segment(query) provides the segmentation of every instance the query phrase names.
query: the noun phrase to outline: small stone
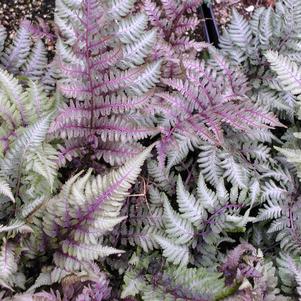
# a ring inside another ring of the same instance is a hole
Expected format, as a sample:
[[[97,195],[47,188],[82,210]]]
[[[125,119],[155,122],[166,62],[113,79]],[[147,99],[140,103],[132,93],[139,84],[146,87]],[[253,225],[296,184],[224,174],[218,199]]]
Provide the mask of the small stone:
[[[220,20],[221,25],[222,24],[225,24],[227,22],[226,19],[227,18],[222,17]]]
[[[246,11],[250,13],[254,11],[255,7],[252,5],[244,9],[246,10]]]

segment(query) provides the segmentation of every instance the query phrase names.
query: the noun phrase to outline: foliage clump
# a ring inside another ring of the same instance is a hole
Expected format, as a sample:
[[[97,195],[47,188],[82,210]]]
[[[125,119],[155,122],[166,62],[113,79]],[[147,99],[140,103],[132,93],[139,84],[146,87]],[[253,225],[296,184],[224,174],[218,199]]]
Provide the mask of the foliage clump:
[[[55,38],[45,28],[24,19],[13,43],[6,47],[6,29],[0,25],[0,299],[6,301],[99,301],[103,300],[152,301],[186,300],[197,301],[288,301],[301,299],[301,186],[300,102],[301,88],[300,44],[301,14],[299,0],[278,0],[274,7],[256,9],[251,20],[246,20],[235,11],[230,24],[221,37],[219,49],[192,36],[201,23],[197,15],[201,0],[56,0],[56,51],[54,57],[47,54],[44,38]]]

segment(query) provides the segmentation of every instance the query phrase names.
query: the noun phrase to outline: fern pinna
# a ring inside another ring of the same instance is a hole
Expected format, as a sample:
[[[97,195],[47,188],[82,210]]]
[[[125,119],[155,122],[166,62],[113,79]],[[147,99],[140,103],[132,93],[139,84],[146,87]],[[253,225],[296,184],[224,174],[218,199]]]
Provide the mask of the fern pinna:
[[[143,122],[143,115],[139,109],[148,105],[153,95],[153,86],[157,82],[160,71],[160,64],[146,63],[147,57],[151,51],[157,35],[154,30],[146,30],[145,16],[139,14],[124,18],[131,9],[134,3],[122,4],[120,8],[114,1],[104,2],[93,0],[82,1],[82,8],[77,12],[80,16],[77,20],[80,24],[76,31],[77,40],[72,47],[74,60],[70,63],[61,57],[60,65],[64,78],[59,82],[60,89],[65,96],[71,99],[69,103],[63,104],[50,128],[50,132],[65,139],[66,143],[61,152],[62,158],[70,159],[75,156],[89,154],[98,159],[102,157],[107,162],[113,164],[120,164],[141,151],[143,147],[135,141],[157,134],[157,130],[152,123]]]

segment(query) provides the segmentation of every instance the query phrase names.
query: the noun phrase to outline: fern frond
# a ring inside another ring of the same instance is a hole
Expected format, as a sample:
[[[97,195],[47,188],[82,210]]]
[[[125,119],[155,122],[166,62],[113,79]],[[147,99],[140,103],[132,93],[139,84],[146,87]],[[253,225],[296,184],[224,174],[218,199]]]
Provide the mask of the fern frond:
[[[232,156],[228,156],[223,159],[221,166],[225,169],[225,173],[224,175],[230,182],[234,183],[240,187],[242,188],[246,187],[248,180],[248,171],[241,166],[240,164],[236,163],[233,157]]]
[[[199,200],[201,200],[202,205],[205,209],[205,206],[208,210],[212,210],[216,207],[218,200],[217,202],[217,197],[215,193],[210,189],[208,188],[202,175],[203,174],[200,174],[198,180],[197,187],[197,191]]]
[[[70,39],[59,39],[58,44],[61,55],[59,64],[64,76],[60,82],[60,89],[65,96],[70,99],[69,105],[63,104],[57,117],[50,127],[50,132],[66,140],[66,146],[64,151],[70,154],[69,158],[82,154],[98,158],[102,156],[110,163],[124,160],[113,160],[110,150],[114,142],[117,146],[116,152],[121,151],[129,143],[130,148],[137,140],[146,138],[160,131],[139,117],[149,105],[154,93],[153,89],[159,80],[160,74],[161,61],[156,61],[146,64],[155,42],[156,34],[155,30],[147,30],[147,20],[144,14],[136,14],[130,17],[129,13],[134,7],[134,1],[110,1],[100,4],[97,0],[83,1],[81,8],[74,8],[61,2],[57,15],[64,23],[67,19],[74,28],[75,39],[81,42],[72,42],[72,48],[68,46]],[[108,141],[110,146],[107,153],[105,145]],[[74,140],[80,141],[76,146]],[[61,163],[65,162],[62,157]],[[63,29],[67,27],[63,24]]]
[[[22,88],[21,86],[15,78],[5,70],[4,70],[0,68],[0,87],[2,91],[6,94],[10,101],[11,102],[15,105],[18,110],[15,113],[13,117],[13,121],[16,125],[20,124],[25,125],[27,121],[27,113],[25,108],[24,101],[22,93]]]
[[[190,223],[188,218],[182,218],[178,213],[173,210],[166,195],[163,195],[164,201],[163,199],[164,207],[164,219],[165,229],[166,233],[172,237],[175,244],[179,244],[182,245],[186,244],[193,238],[194,234],[194,232],[191,223]]]
[[[47,65],[47,52],[45,46],[41,40],[38,40],[35,44],[31,54],[30,55],[23,68],[22,69],[22,74],[23,74],[33,80],[39,80],[44,73],[44,71]]]
[[[30,123],[34,122],[40,118],[48,115],[55,111],[55,101],[54,97],[49,97],[45,94],[44,87],[35,81],[29,80],[28,82],[28,86],[25,92],[23,93],[25,106]]]
[[[25,129],[18,139],[14,142],[9,150],[6,154],[4,159],[0,163],[1,170],[4,175],[16,177],[19,171],[22,167],[22,165],[25,159],[25,156],[29,150],[33,150],[37,148],[44,140],[46,136],[48,129],[50,121],[50,116],[46,116],[32,125]]]
[[[16,247],[13,243],[8,241],[4,238],[3,241],[1,248],[0,257],[0,264],[1,268],[0,273],[0,279],[1,279],[5,282],[9,281],[9,279],[17,270],[17,263],[15,253],[15,247]]]
[[[100,256],[105,256],[115,253],[122,252],[112,248],[99,245],[98,240],[104,233],[111,230],[113,225],[123,219],[114,220],[119,215],[123,200],[129,194],[128,190],[139,174],[142,165],[144,161],[148,156],[152,148],[150,147],[118,169],[104,176],[93,177],[90,170],[84,176],[80,177],[81,173],[77,174],[64,185],[59,195],[54,197],[47,203],[45,216],[43,218],[43,231],[55,241],[57,236],[61,238],[61,243],[55,253],[54,260],[57,266],[72,271],[85,269],[85,265]]]
[[[8,183],[7,183],[5,179],[1,178],[0,179],[0,194],[1,194],[7,197],[13,202],[15,202],[15,200],[13,194],[11,190],[11,188]]]
[[[30,216],[45,202],[45,198],[44,197],[40,197],[35,200],[24,205],[21,209],[21,210],[20,214],[23,219],[26,219]]]
[[[112,19],[118,20],[123,17],[127,15],[133,7],[134,4],[136,0],[112,0],[111,3],[110,9],[109,10],[109,14],[110,14]]]
[[[174,264],[182,266],[186,266],[188,264],[189,260],[189,250],[187,246],[183,245],[179,245],[173,242],[173,240],[163,237],[164,236],[155,235],[154,237],[163,250],[163,256],[165,256],[169,262],[173,263]]]
[[[213,185],[217,185],[218,182],[223,173],[223,171],[221,167],[221,160],[219,156],[219,152],[217,148],[215,146],[208,144],[204,144],[200,146],[200,150],[201,150],[199,154],[198,161],[200,168],[201,171],[206,180],[207,180]]]
[[[23,233],[28,233],[32,232],[32,228],[31,230],[30,226],[26,225],[24,221],[16,219],[16,220],[11,222],[10,224],[6,225],[1,225],[0,223],[0,234],[1,232],[16,233],[16,232]]]
[[[44,144],[35,148],[33,152],[28,152],[26,159],[26,165],[25,170],[29,171],[33,171],[38,174],[45,178],[45,179],[49,184],[51,190],[53,189],[54,181],[56,180],[58,167],[56,163],[58,159],[58,152],[49,144]]]
[[[204,208],[203,204],[187,191],[186,191],[182,180],[180,176],[179,177],[177,183],[177,197],[179,208],[180,213],[181,211],[181,216],[185,219],[192,222],[196,227],[200,227],[201,221],[206,219],[206,212]],[[199,184],[198,187],[200,187]]]
[[[274,12],[270,6],[269,8],[261,13],[261,19],[262,19],[259,25],[259,39],[264,48],[266,49],[269,47],[269,43],[271,38],[273,34],[273,20]]]
[[[141,35],[139,41],[126,45],[124,49],[123,58],[122,62],[129,66],[132,65],[140,65],[144,63],[144,60],[146,56],[150,53],[155,42],[156,37],[156,33],[153,29],[153,31],[149,31]]]
[[[252,34],[251,29],[247,21],[238,13],[236,9],[233,9],[232,14],[232,19],[228,30],[232,40],[235,45],[239,46],[244,49],[246,49],[250,43],[252,38]]]
[[[147,18],[145,14],[141,13],[137,14],[125,19],[122,19],[119,25],[118,24],[118,29],[117,33],[120,38],[120,40],[124,43],[128,44],[136,41],[139,40],[139,39],[141,35],[144,31],[147,25]]]
[[[2,25],[0,25],[0,57],[1,57],[3,49],[4,49],[4,43],[7,35],[5,27]]]
[[[23,20],[20,25],[20,27],[13,42],[10,47],[8,47],[3,55],[2,54],[1,61],[2,65],[10,72],[14,73],[24,64],[29,53],[32,42],[31,39],[31,34],[30,29],[31,23],[27,20]]]
[[[265,56],[271,65],[271,69],[276,72],[279,80],[285,90],[290,92],[293,94],[297,95],[301,93],[301,70],[296,63],[292,61],[288,58],[274,51],[267,51]]]

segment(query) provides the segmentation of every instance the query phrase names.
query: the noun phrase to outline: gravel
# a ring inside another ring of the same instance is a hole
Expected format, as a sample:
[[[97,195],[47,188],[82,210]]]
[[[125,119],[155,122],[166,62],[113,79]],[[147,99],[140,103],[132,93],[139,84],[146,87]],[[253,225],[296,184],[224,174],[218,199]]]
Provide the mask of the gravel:
[[[9,35],[9,39],[13,38],[19,26],[20,21],[25,18],[34,21],[38,16],[44,20],[49,23],[53,20],[53,16],[55,3],[55,0],[0,0],[0,23],[6,27],[8,31]]]

